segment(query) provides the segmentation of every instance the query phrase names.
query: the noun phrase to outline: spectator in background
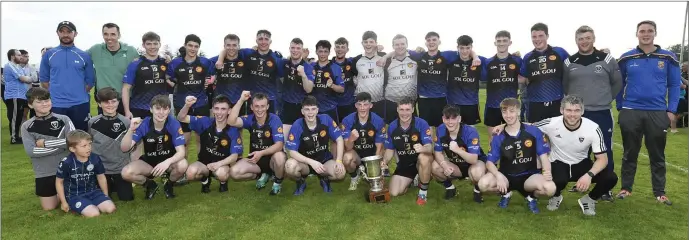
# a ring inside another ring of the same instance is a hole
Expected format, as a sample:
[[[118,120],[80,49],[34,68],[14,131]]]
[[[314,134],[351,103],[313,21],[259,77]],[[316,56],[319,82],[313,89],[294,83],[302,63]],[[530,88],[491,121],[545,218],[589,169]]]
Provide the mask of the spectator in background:
[[[25,72],[21,65],[23,62],[23,58],[20,52],[15,49],[10,49],[7,54],[9,62],[4,67],[8,71],[3,71],[3,75],[6,82],[3,99],[6,100],[7,107],[6,111],[10,129],[10,144],[22,144],[22,140],[20,134],[20,129],[22,122],[22,115],[27,104],[26,99],[26,94],[32,82],[31,78]]]
[[[677,113],[675,115],[676,119],[671,119],[671,133],[678,133],[677,127],[686,127],[687,114],[689,106],[687,101],[688,97],[687,87],[689,86],[689,82],[687,74],[687,66],[689,62],[684,62],[681,67],[681,80],[682,82],[680,86],[680,98],[677,109]]]
[[[118,96],[122,95],[123,78],[129,64],[139,57],[136,48],[125,43],[119,41],[120,37],[120,27],[114,23],[107,23],[102,26],[102,35],[104,42],[93,45],[87,52],[91,57],[96,74],[96,92],[94,92],[94,99],[98,102],[97,96],[97,91],[107,87],[111,87],[117,90]],[[118,99],[119,103],[116,111],[124,116],[125,114],[122,100]],[[98,110],[98,114],[102,114],[102,109],[99,105]]]
[[[39,81],[38,80],[38,69],[34,66],[30,64],[29,63],[29,55],[28,51],[21,49],[20,52],[21,53],[23,62],[20,64],[24,70],[25,74],[30,77],[32,81],[31,86],[32,87],[39,87],[40,85]],[[31,109],[27,107],[25,107],[23,112],[22,115],[22,121],[24,121],[28,120],[28,116],[30,115]]]
[[[40,68],[37,66],[35,66],[34,65],[36,74],[37,74],[36,79],[34,83],[32,83],[32,87],[40,87],[40,82],[38,79],[38,75],[40,75]],[[53,47],[45,47],[41,49],[41,57],[43,57],[47,51],[51,49]],[[31,108],[27,108],[29,111],[28,117],[30,118],[35,116],[35,110]],[[26,112],[26,109],[25,110]]]

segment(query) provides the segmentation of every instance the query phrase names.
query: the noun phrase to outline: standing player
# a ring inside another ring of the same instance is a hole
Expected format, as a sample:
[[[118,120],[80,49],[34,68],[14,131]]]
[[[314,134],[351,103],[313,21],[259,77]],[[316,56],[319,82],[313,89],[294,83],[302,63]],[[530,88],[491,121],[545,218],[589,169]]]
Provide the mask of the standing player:
[[[293,122],[302,117],[301,112],[301,103],[306,94],[312,93],[314,86],[314,74],[313,65],[309,64],[302,55],[306,52],[302,50],[303,42],[300,38],[294,38],[290,43],[290,60],[284,60],[284,68],[283,72],[285,73],[282,84],[282,93],[283,107],[280,116],[283,124],[282,126],[285,132],[289,132]]]
[[[480,112],[478,104],[479,102],[479,81],[485,78],[486,71],[484,71],[482,66],[478,66],[473,64],[476,58],[480,59],[481,64],[485,65],[486,59],[480,56],[472,56],[472,52],[473,42],[472,38],[466,35],[462,35],[457,40],[457,47],[459,54],[459,58],[455,61],[450,63],[451,65],[448,71],[447,98],[447,104],[454,104],[459,106],[462,122],[468,125],[474,125],[481,122]]]
[[[209,60],[213,63],[217,62],[220,57],[224,57],[224,65],[220,68],[216,67],[214,79],[211,81],[215,85],[212,96],[216,96],[223,95],[229,98],[233,106],[237,103],[241,95],[241,91],[249,89],[249,83],[246,76],[248,73],[246,67],[245,69],[246,60],[239,55],[240,43],[240,38],[234,34],[229,34],[224,37],[224,45],[225,55],[215,56]],[[246,114],[246,106],[243,105],[241,115]]]
[[[431,179],[431,166],[433,159],[433,150],[431,132],[430,128],[425,120],[413,116],[414,108],[415,104],[411,97],[404,97],[395,105],[397,106],[398,118],[392,121],[388,126],[383,165],[387,166],[392,157],[396,155],[397,163],[397,167],[390,181],[390,195],[397,196],[406,193],[408,187],[418,173],[420,181],[419,190],[416,203],[423,206],[426,203],[428,186]]]
[[[371,102],[371,95],[365,92],[357,94],[355,106],[357,110],[357,113],[352,113],[345,117],[341,124],[342,135],[344,142],[345,152],[343,156],[343,163],[351,178],[349,190],[356,190],[359,180],[359,172],[358,167],[361,163],[361,158],[372,156],[383,156],[383,143],[386,137],[385,121],[379,116],[369,110],[374,106]]]
[[[39,87],[33,87],[27,91],[27,100],[29,107],[36,111],[36,115],[22,124],[21,131],[23,138],[24,149],[31,160],[35,176],[35,193],[39,198],[41,205],[44,210],[51,210],[56,208],[59,204],[59,200],[57,196],[55,170],[61,160],[69,154],[67,150],[66,135],[75,130],[75,128],[70,119],[66,116],[51,112],[52,104],[50,92],[47,89]]]
[[[519,72],[521,68],[522,60],[519,56],[516,56],[509,53],[509,47],[512,45],[511,34],[507,31],[502,30],[496,34],[494,43],[497,49],[496,55],[486,60],[486,62],[483,66],[483,70],[486,75],[485,82],[486,80],[486,97],[484,117],[484,123],[487,127],[489,133],[493,133],[493,128],[505,122],[500,109],[500,105],[501,101],[507,98],[517,98],[519,86]],[[492,134],[489,134],[489,143],[492,139]]]
[[[609,172],[614,172],[614,162],[612,145],[613,125],[613,119],[611,110],[613,98],[615,98],[622,88],[622,79],[617,61],[609,54],[598,50],[594,47],[595,39],[594,31],[588,26],[581,26],[575,33],[576,41],[578,48],[578,52],[564,61],[565,69],[563,75],[563,83],[564,93],[568,95],[574,94],[582,97],[585,104],[586,109],[583,113],[584,117],[593,121],[601,128],[605,145],[607,150],[607,166],[605,170]],[[606,193],[600,198],[607,201],[612,201],[611,193]]]
[[[638,47],[623,54],[619,61],[620,69],[623,81],[623,91],[619,93],[616,100],[620,127],[624,149],[622,161],[622,185],[617,197],[621,199],[631,196],[642,138],[645,139],[645,144],[648,151],[652,176],[652,184],[653,192],[658,202],[668,205],[673,204],[667,197],[665,191],[666,173],[665,152],[667,137],[667,129],[670,125],[670,119],[674,117],[678,107],[681,79],[679,64],[675,54],[654,44],[654,39],[657,33],[656,28],[656,23],[652,21],[641,21],[637,26]]]
[[[241,134],[237,128],[231,127],[228,123],[228,113],[230,109],[230,99],[223,95],[217,95],[212,102],[212,107],[213,117],[201,116],[191,116],[187,115],[189,108],[198,100],[193,96],[188,96],[184,106],[180,109],[177,119],[181,122],[189,124],[190,129],[200,135],[200,147],[198,155],[198,161],[189,165],[186,172],[189,181],[199,179],[202,184],[202,193],[210,193],[211,173],[220,181],[219,192],[224,192],[228,191],[227,181],[230,176],[231,167],[235,164],[238,158],[242,153],[243,149],[241,138]]]
[[[236,164],[231,170],[231,177],[236,180],[244,180],[257,179],[256,188],[260,190],[264,187],[269,179],[270,174],[275,175],[274,182],[270,195],[277,195],[281,190],[281,184],[284,177],[284,168],[286,160],[286,155],[283,151],[284,141],[283,125],[280,119],[276,114],[268,112],[269,106],[268,97],[262,93],[257,93],[251,96],[249,91],[243,91],[238,103],[240,105],[235,105],[230,112],[228,120],[228,124],[234,127],[248,129],[250,137],[250,152],[247,158],[241,159]],[[252,113],[238,118],[241,105],[251,97],[252,99],[250,104]]]
[[[358,56],[352,59],[351,63],[352,67],[351,69],[354,83],[356,87],[355,93],[367,92],[371,95],[373,106],[372,111],[382,117],[386,116],[385,115],[384,87],[384,70],[383,65],[378,65],[377,62],[381,59],[383,54],[378,53],[377,34],[372,31],[365,31],[362,36],[362,46],[364,50],[364,54]]]
[[[318,101],[319,114],[328,114],[334,121],[339,121],[337,110],[337,105],[338,95],[344,92],[344,84],[342,78],[342,70],[340,66],[331,62],[328,58],[332,46],[330,42],[326,40],[319,40],[316,45],[316,51],[318,58],[317,62],[312,63],[314,74],[314,86],[312,94]]]
[[[170,86],[166,80],[166,73],[168,66],[164,58],[159,57],[160,41],[160,36],[153,32],[147,32],[142,37],[142,46],[145,50],[144,55],[140,57],[129,65],[123,79],[122,94],[122,99],[126,117],[130,119],[134,117],[143,118],[151,116],[151,108],[150,103],[154,96],[168,94],[168,87]]]
[[[479,181],[480,192],[494,192],[503,195],[497,205],[502,208],[507,208],[511,198],[512,190],[518,191],[526,198],[528,209],[534,213],[539,213],[536,196],[553,196],[556,189],[548,156],[550,149],[546,139],[542,132],[536,127],[524,124],[519,121],[520,102],[514,98],[505,98],[500,105],[503,119],[507,122],[504,131],[492,139],[490,152],[487,158],[486,168],[488,172]],[[500,168],[495,167],[499,160]],[[543,172],[539,167],[539,159]]]
[[[339,119],[336,121],[342,122],[344,118],[348,116],[356,111],[355,104],[355,95],[356,86],[354,83],[354,73],[352,69],[356,67],[353,65],[352,58],[346,58],[346,55],[349,51],[347,38],[341,37],[334,42],[335,55],[331,60],[331,62],[336,63],[342,70],[342,78],[344,85],[344,92],[338,95],[337,101],[337,111]]]
[[[95,117],[90,119],[88,123],[89,132],[93,139],[93,147],[92,152],[100,157],[105,168],[105,176],[107,180],[109,195],[113,192],[117,192],[118,198],[124,201],[129,201],[133,200],[133,192],[132,185],[124,180],[121,174],[122,170],[131,160],[129,151],[125,152],[121,151],[120,143],[130,125],[130,119],[123,116],[116,111],[120,106],[118,93],[113,87],[106,87],[100,89],[97,93],[98,106],[102,109],[102,113]]]
[[[344,145],[342,138],[340,129],[335,121],[326,114],[318,114],[318,103],[315,97],[311,96],[306,96],[302,104],[302,113],[304,117],[297,120],[293,125],[289,135],[286,148],[289,150],[290,157],[285,164],[285,173],[296,180],[297,185],[294,195],[302,195],[306,188],[306,177],[310,174],[317,174],[320,180],[320,184],[326,193],[332,192],[330,181],[343,179],[346,171],[342,161]],[[331,148],[329,139],[335,142],[337,156],[334,162],[330,148]]]
[[[132,147],[136,145],[140,142],[143,144],[143,155],[125,166],[122,171],[122,177],[128,181],[139,185],[143,185],[146,189],[145,199],[149,200],[153,198],[158,189],[158,185],[151,179],[169,173],[168,177],[164,183],[164,191],[167,198],[175,198],[173,190],[174,183],[183,176],[188,166],[185,156],[184,137],[182,129],[179,123],[170,113],[170,108],[171,104],[168,95],[157,95],[151,101],[151,116],[147,117],[143,119],[137,118],[132,119],[131,124],[120,145],[122,151],[130,151]]]
[[[466,125],[461,122],[460,110],[458,106],[454,105],[448,105],[443,108],[442,117],[443,123],[437,129],[434,150],[435,150],[434,157],[435,161],[431,164],[434,178],[441,182],[446,189],[445,199],[450,199],[456,196],[456,189],[451,180],[457,178],[463,178],[468,177],[474,185],[473,198],[475,202],[482,203],[483,200],[477,184],[486,171],[485,162],[479,159],[480,149],[479,136],[477,130],[473,127]]]
[[[529,110],[527,118],[529,122],[536,122],[547,118],[559,116],[560,102],[563,96],[563,91],[562,80],[563,76],[564,60],[570,56],[564,48],[550,46],[547,41],[549,37],[548,26],[542,23],[537,23],[531,27],[531,38],[535,49],[525,55],[520,70],[520,75],[528,79],[527,86],[529,105],[525,107]]]

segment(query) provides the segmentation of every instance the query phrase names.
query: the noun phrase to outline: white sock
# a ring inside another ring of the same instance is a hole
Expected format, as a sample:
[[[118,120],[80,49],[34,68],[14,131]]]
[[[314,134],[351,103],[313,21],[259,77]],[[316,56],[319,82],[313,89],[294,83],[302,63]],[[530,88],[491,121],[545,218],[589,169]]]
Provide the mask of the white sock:
[[[501,195],[506,198],[510,198],[512,194],[511,190],[510,192],[508,192],[507,194]]]
[[[527,202],[528,201],[530,201],[534,200],[530,195],[526,197]]]
[[[419,190],[419,195],[426,195],[427,194],[427,190]]]
[[[479,191],[474,188],[473,191],[475,193],[482,193]]]
[[[451,190],[451,189],[455,189],[455,185],[451,185],[451,186],[446,188],[446,189]]]

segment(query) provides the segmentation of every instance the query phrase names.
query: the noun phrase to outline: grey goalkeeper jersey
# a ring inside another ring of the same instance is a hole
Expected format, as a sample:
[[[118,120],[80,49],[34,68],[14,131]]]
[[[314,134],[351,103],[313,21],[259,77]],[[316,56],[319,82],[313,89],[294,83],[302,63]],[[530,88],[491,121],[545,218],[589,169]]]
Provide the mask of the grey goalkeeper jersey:
[[[601,51],[595,50],[592,54],[588,55],[575,54],[566,59],[564,63],[565,70],[563,76],[563,86],[565,95],[572,94],[577,95],[583,98],[585,107],[585,111],[595,111],[608,110],[612,107],[611,103],[622,88],[622,78],[617,61],[611,55]]]
[[[121,170],[130,162],[130,157],[129,152],[121,152],[120,144],[130,125],[129,119],[119,114],[116,117],[110,117],[99,115],[90,119],[88,123],[89,131],[93,138],[92,152],[99,155],[105,168],[105,174],[120,174]]]
[[[70,132],[76,130],[73,124],[67,116],[52,113],[43,117],[33,117],[22,124],[21,129],[23,145],[27,154],[31,160],[36,179],[37,178],[47,177],[56,175],[59,162],[69,154],[66,141],[66,137]],[[41,139],[43,145],[39,147],[37,143]]]
[[[410,58],[409,56],[405,56],[401,61],[395,57],[392,57],[387,60],[385,68],[385,78],[386,82],[385,91],[385,99],[397,103],[405,97],[410,97],[415,101],[417,97],[417,75],[418,63]]]
[[[354,66],[352,72],[354,76],[354,82],[356,86],[355,94],[363,92],[368,92],[372,98],[372,102],[377,102],[384,99],[384,72],[383,67],[377,66],[377,61],[382,58],[380,53],[371,58],[361,55],[353,58],[352,63]]]

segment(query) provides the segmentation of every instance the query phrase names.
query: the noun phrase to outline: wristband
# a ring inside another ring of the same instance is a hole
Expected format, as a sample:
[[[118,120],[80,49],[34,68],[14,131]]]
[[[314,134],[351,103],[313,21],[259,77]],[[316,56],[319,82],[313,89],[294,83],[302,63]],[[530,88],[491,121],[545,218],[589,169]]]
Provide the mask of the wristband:
[[[342,160],[338,160],[340,159],[336,160],[337,163],[342,163]]]
[[[590,170],[589,172],[586,173],[592,178],[595,176]]]

